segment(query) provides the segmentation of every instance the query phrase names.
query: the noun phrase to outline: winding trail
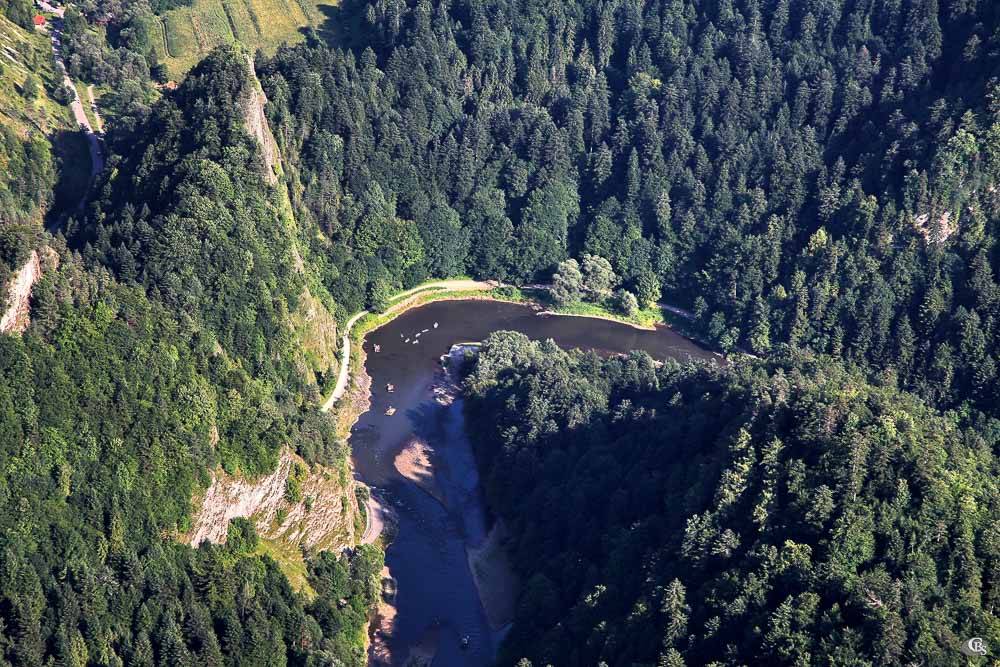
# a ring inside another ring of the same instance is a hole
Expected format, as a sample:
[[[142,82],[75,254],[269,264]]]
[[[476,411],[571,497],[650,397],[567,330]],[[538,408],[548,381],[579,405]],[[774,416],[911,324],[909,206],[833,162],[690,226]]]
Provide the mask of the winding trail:
[[[56,16],[48,25],[48,33],[51,39],[53,54],[57,65],[63,78],[63,84],[74,94],[70,105],[74,118],[87,138],[91,162],[90,186],[97,176],[104,169],[104,158],[101,147],[99,137],[92,126],[83,106],[82,99],[73,81],[69,76],[62,54],[62,25],[65,8],[53,6],[43,0],[37,0],[37,4],[41,9]],[[93,100],[92,87],[89,91],[92,108],[98,123],[101,123]],[[87,193],[85,191],[78,206],[82,207],[86,200]]]
[[[411,303],[409,298],[426,291],[431,290],[438,292],[474,290],[487,291],[495,285],[487,282],[465,279],[455,279],[424,284],[398,294],[392,297],[390,306],[383,314],[392,314],[406,308]],[[342,340],[341,366],[336,384],[332,392],[320,409],[324,412],[329,411],[337,401],[343,396],[347,389],[350,375],[351,343],[351,329],[360,319],[370,313],[366,309],[350,317],[345,325]]]

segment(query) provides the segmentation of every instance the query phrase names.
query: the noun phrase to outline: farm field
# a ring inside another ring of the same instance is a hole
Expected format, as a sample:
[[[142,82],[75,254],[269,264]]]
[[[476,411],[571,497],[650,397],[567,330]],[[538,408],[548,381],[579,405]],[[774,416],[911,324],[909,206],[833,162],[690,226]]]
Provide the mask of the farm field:
[[[214,47],[226,43],[239,42],[253,49],[260,48],[271,54],[283,43],[294,43],[303,39],[302,29],[311,26],[320,28],[327,17],[323,10],[335,6],[335,0],[195,0],[192,6],[175,9],[158,18],[151,28],[157,55],[167,66],[171,78],[178,79]]]

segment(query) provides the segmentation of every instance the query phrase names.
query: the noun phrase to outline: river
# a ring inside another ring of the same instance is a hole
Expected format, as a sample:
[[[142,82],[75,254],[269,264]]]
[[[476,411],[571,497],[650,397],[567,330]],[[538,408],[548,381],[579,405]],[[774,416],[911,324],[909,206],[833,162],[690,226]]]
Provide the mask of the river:
[[[403,665],[413,657],[433,660],[435,667],[465,667],[489,665],[502,634],[499,620],[513,600],[491,600],[492,627],[470,569],[468,552],[482,547],[487,537],[488,522],[471,448],[464,431],[461,400],[440,359],[457,343],[481,340],[495,330],[517,330],[536,340],[551,338],[562,347],[592,349],[606,355],[641,349],[660,359],[710,358],[711,354],[666,327],[649,332],[606,320],[537,314],[528,306],[483,300],[437,301],[407,312],[365,337],[366,369],[372,380],[371,406],[352,429],[351,442],[356,476],[373,489],[373,496],[393,514],[397,529],[386,554],[386,566],[397,587],[394,603],[385,607],[373,630],[371,664]],[[501,582],[510,580],[501,562],[494,573]]]

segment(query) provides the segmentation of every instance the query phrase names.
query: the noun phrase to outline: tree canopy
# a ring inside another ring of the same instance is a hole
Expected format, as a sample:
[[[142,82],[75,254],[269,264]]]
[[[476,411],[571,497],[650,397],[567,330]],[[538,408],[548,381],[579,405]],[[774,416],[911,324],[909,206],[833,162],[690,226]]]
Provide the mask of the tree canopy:
[[[357,0],[338,7],[342,29],[253,60],[267,104],[245,54],[230,46],[213,51],[175,90],[153,88],[152,14],[180,3],[86,0],[67,10],[63,46],[71,76],[109,87],[108,161],[90,201],[51,239],[37,225],[57,179],[46,136],[0,129],[0,285],[43,242],[59,257],[32,291],[32,324],[22,337],[0,336],[0,568],[0,654],[11,664],[362,663],[359,640],[381,565],[378,550],[309,555],[307,578],[317,597],[294,594],[245,521],[233,524],[231,545],[190,549],[172,539],[188,526],[191,499],[215,466],[250,477],[272,471],[285,445],[313,464],[344,465],[347,452],[316,405],[323,375],[297,321],[341,322],[362,308],[382,309],[396,290],[457,273],[518,283],[553,281],[558,299],[608,299],[625,313],[664,300],[693,311],[692,331],[723,351],[746,349],[762,359],[724,367],[663,365],[639,354],[605,361],[502,334],[489,340],[467,387],[490,504],[513,529],[512,554],[526,584],[501,661],[565,664],[951,664],[962,637],[998,637],[997,447],[1000,271],[1000,3],[983,0],[571,0]],[[0,13],[29,26],[31,3],[0,0]],[[20,105],[44,104],[28,83]]]
[[[1000,639],[1000,624],[993,610],[1000,596],[997,469],[998,421],[939,413],[911,394],[872,384],[834,360],[789,353],[727,366],[658,364],[641,352],[610,360],[530,341],[522,335],[503,332],[489,336],[466,383],[467,407],[490,505],[507,525],[510,551],[523,582],[514,623],[501,651],[500,665],[528,657],[536,665],[726,664],[853,665],[956,664],[961,643],[974,635]]]

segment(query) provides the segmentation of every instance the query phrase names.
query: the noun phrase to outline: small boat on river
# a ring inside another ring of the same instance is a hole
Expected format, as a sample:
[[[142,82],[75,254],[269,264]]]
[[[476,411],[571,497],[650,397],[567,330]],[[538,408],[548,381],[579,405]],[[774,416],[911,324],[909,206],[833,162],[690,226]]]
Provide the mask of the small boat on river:
[[[395,599],[397,591],[397,583],[394,577],[390,576],[386,576],[381,580],[382,596],[385,601],[391,604]]]
[[[392,416],[396,413],[396,409],[394,407],[390,406],[391,407],[387,408],[384,414],[387,416]]]

